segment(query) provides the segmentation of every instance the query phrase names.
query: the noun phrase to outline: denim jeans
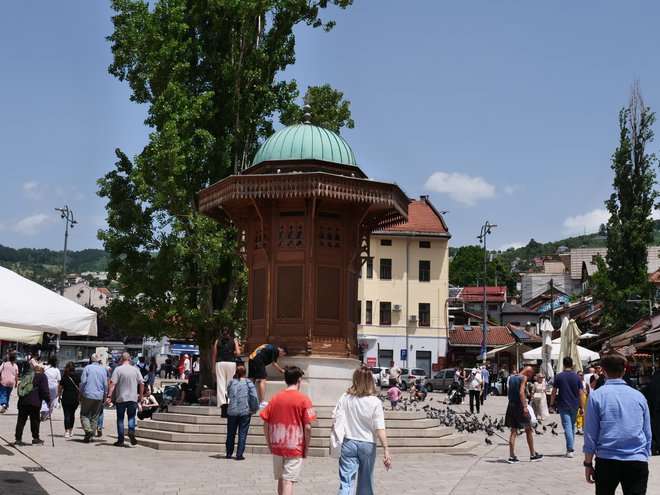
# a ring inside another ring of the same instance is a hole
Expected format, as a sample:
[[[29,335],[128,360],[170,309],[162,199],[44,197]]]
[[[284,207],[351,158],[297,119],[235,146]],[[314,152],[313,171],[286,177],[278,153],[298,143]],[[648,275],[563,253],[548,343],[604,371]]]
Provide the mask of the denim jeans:
[[[338,495],[353,495],[354,491],[355,477],[358,476],[357,487],[357,494],[362,495],[373,495],[374,491],[373,475],[376,457],[376,444],[369,442],[353,440],[345,438],[342,444],[339,461],[339,471],[340,485]]]
[[[124,439],[124,414],[127,413],[128,417],[128,435],[134,434],[136,421],[135,419],[137,408],[137,402],[128,401],[126,402],[116,402],[117,427],[118,441],[123,443]]]
[[[97,423],[97,427],[98,429],[102,429],[103,428],[104,418],[104,404],[102,403],[99,409],[99,411]]]
[[[10,395],[13,389],[13,387],[6,387],[2,385],[0,385],[0,405],[4,405],[7,409],[8,408]]]
[[[233,454],[236,434],[238,428],[238,443],[236,455],[239,457],[243,455],[246,443],[251,417],[251,415],[236,416],[228,415],[227,420],[226,456],[230,456]]]
[[[570,452],[574,451],[575,426],[577,415],[577,411],[574,411],[561,409],[558,411],[560,416],[565,438],[566,446],[567,451]]]

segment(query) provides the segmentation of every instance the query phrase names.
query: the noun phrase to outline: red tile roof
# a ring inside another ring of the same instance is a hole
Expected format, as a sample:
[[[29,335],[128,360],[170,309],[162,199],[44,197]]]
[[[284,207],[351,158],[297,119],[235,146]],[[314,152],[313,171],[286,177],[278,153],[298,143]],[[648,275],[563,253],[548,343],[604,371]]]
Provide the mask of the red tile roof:
[[[483,302],[483,287],[464,287],[461,292],[459,298],[466,302]],[[498,286],[494,287],[486,287],[486,296],[487,302],[506,302],[506,286]]]
[[[384,229],[385,232],[409,232],[439,235],[437,234],[449,235],[448,228],[442,216],[427,198],[417,200],[412,200],[408,207],[408,221],[404,223],[400,224]]]
[[[448,331],[449,346],[473,346],[480,347],[483,334],[481,326],[472,326],[470,330],[465,330],[464,326],[460,325],[456,325]],[[487,347],[496,347],[516,343],[515,339],[511,334],[507,327],[501,326],[488,326],[487,335]]]

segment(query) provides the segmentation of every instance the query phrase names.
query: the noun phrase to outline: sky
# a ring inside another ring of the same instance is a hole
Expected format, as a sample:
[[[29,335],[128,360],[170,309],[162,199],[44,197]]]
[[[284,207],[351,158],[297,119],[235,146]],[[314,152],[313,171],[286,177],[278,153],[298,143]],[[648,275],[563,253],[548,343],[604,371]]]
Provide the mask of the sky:
[[[539,2],[520,1],[358,0],[348,9],[329,8],[322,17],[338,22],[330,33],[300,25],[296,32],[296,63],[280,77],[297,80],[300,87],[330,83],[350,100],[355,129],[342,131],[364,172],[378,180],[398,183],[411,199],[427,194],[437,209],[445,212],[453,246],[474,244],[484,222],[497,224],[487,241],[490,249],[524,246],[531,238],[544,242],[595,231],[608,220],[604,202],[612,191],[611,156],[618,143],[618,112],[627,102],[631,84],[638,79],[647,105],[660,110],[660,65],[658,61],[660,4],[649,0],[630,2],[600,0]],[[147,144],[146,107],[131,103],[129,87],[108,74],[112,12],[105,1],[69,0],[60,2],[40,0],[5,3],[0,21],[0,119],[0,245],[62,250],[65,225],[55,208],[69,206],[77,223],[69,236],[68,249],[103,248],[95,233],[105,226],[105,201],[97,195],[97,180],[114,168],[116,147],[133,157]],[[658,154],[659,140],[648,149]]]

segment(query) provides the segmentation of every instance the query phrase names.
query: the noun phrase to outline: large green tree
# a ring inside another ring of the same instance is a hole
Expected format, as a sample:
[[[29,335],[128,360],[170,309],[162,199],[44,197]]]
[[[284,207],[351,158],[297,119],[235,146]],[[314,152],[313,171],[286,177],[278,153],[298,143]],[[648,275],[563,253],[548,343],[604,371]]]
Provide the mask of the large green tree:
[[[483,267],[484,252],[483,247],[476,245],[470,246],[463,246],[458,249],[452,258],[449,267],[449,283],[456,286],[463,287],[468,286],[472,287],[480,285],[483,286],[483,280],[484,276]],[[487,258],[487,265],[486,269],[487,277],[487,285],[491,286],[498,285],[506,285],[509,294],[514,294],[516,290],[516,277],[509,268],[499,257],[491,258],[490,254]]]
[[[656,157],[645,150],[653,140],[652,126],[656,116],[644,103],[638,84],[634,83],[628,105],[619,112],[619,145],[613,154],[611,167],[614,173],[613,192],[605,203],[610,215],[606,228],[608,253],[605,260],[598,259],[598,272],[591,278],[595,296],[604,302],[603,328],[609,333],[623,330],[637,318],[645,305],[635,308],[626,302],[632,298],[651,299],[652,293],[647,272],[647,250],[653,239],[654,222],[651,217],[657,195],[654,190]]]
[[[300,24],[331,30],[334,22],[323,22],[319,16],[328,5],[347,7],[353,0],[166,0],[150,4],[141,0],[112,0],[114,32],[107,38],[112,44],[113,62],[108,71],[131,86],[133,101],[148,105],[147,125],[152,129],[147,146],[133,160],[117,149],[116,168],[99,180],[99,195],[107,199],[108,228],[98,234],[110,256],[109,273],[121,282],[124,299],[116,301],[107,309],[110,321],[134,332],[158,337],[163,335],[194,338],[200,346],[202,362],[202,384],[210,380],[210,352],[219,325],[230,324],[238,328],[245,319],[245,274],[241,261],[232,253],[237,233],[229,226],[222,226],[198,213],[197,193],[214,182],[246,168],[262,139],[273,132],[272,115],[288,111],[298,93],[295,81],[278,80],[277,75],[295,61],[294,27]]]

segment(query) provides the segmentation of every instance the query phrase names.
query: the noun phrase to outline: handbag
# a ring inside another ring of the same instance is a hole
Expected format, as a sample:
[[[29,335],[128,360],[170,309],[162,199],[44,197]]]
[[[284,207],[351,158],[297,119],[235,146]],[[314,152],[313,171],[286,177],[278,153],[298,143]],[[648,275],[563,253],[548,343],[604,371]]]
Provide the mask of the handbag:
[[[343,402],[346,395],[344,394],[336,405],[332,415],[334,420],[330,435],[330,456],[335,459],[339,459],[342,445],[345,434],[346,421]]]

